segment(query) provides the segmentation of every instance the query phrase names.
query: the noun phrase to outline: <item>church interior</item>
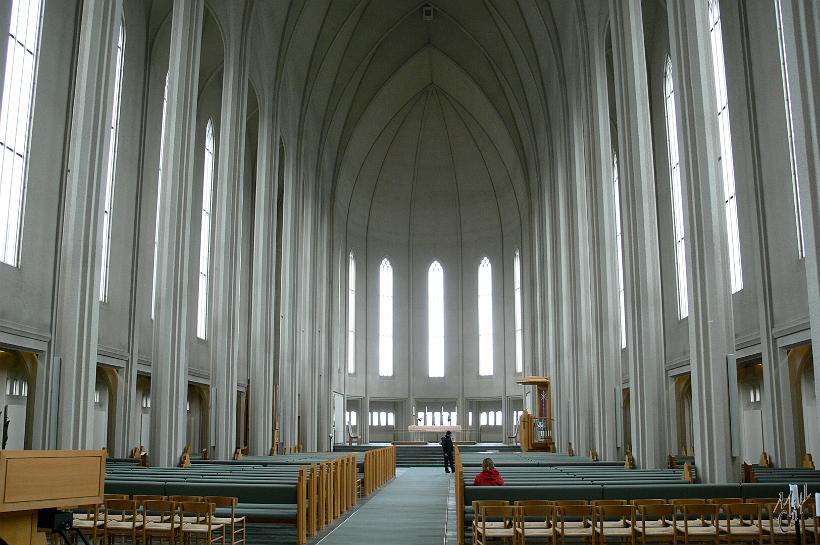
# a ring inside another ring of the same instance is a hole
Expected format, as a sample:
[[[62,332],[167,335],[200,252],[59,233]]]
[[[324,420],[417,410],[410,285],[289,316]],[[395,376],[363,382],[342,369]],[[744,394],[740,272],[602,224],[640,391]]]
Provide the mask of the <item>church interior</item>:
[[[9,28],[0,56],[0,545],[68,543],[417,544],[615,542],[820,542],[820,476],[811,455],[820,453],[820,380],[813,367],[813,332],[820,332],[820,54],[820,2],[802,0],[0,0],[0,28]],[[504,480],[502,487],[477,484],[491,472]]]

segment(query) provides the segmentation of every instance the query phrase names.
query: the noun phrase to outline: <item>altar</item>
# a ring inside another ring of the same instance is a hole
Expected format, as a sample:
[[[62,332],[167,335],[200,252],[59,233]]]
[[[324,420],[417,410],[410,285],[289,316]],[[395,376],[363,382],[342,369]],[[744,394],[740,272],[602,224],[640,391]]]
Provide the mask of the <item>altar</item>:
[[[435,438],[434,441],[438,441],[440,437],[444,435],[448,431],[455,433],[461,432],[463,428],[459,425],[410,425],[407,429],[414,441],[422,441],[426,434],[435,434]]]

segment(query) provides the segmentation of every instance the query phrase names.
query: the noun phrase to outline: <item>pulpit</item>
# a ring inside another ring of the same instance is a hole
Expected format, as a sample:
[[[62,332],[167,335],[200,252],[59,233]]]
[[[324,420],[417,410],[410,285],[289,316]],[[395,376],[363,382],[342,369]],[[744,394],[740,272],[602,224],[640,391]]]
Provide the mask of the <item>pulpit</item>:
[[[46,545],[46,532],[38,528],[38,514],[40,510],[73,508],[77,506],[102,503],[104,494],[105,466],[105,452],[101,451],[0,451],[0,538],[11,545]]]
[[[555,452],[555,446],[553,436],[553,419],[551,415],[551,383],[549,377],[539,376],[527,376],[517,381],[525,387],[529,386],[535,388],[535,414],[524,411],[519,422],[520,440],[522,451],[542,451]]]

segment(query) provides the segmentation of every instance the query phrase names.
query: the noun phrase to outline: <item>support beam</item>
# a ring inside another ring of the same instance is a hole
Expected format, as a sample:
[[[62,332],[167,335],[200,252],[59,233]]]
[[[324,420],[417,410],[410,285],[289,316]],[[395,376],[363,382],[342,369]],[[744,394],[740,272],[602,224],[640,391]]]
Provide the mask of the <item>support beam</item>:
[[[610,0],[610,7],[617,110],[618,141],[623,225],[627,350],[632,405],[631,420],[634,454],[640,467],[664,467],[667,451],[664,434],[665,385],[663,323],[657,214],[647,74],[640,0]]]
[[[228,460],[237,446],[236,414],[239,317],[240,303],[240,267],[244,265],[241,253],[242,221],[242,208],[247,97],[247,62],[241,40],[236,36],[226,46],[223,79],[217,178],[213,189],[215,214],[213,242],[213,268],[212,302],[214,312],[210,313],[211,339],[211,385],[216,388],[216,404],[211,409],[211,418],[215,419],[217,435],[210,440],[215,447],[214,459]]]
[[[734,352],[734,331],[723,179],[718,160],[720,153],[715,85],[710,44],[707,3],[684,0],[671,0],[668,5],[668,13],[677,116],[681,174],[684,197],[684,221],[686,237],[689,320],[689,346],[693,399],[694,444],[700,477],[706,482],[724,482],[736,480],[732,467],[732,444],[725,424],[730,423],[729,389],[737,387],[736,381],[730,381],[727,365],[734,365],[734,358],[727,364],[727,357]]]
[[[59,240],[59,254],[56,287],[52,356],[59,358],[59,391],[59,407],[49,412],[57,417],[57,441],[51,448],[64,449],[93,449],[93,410],[98,343],[100,265],[101,261],[103,208],[106,172],[110,147],[110,125],[113,99],[117,33],[121,1],[89,0],[83,3],[67,166]]]
[[[167,98],[163,139],[162,168],[159,192],[156,277],[156,306],[154,310],[151,393],[152,414],[150,434],[150,458],[153,465],[170,467],[176,464],[186,441],[188,369],[189,316],[188,299],[188,271],[192,214],[192,186],[201,38],[204,0],[176,0],[173,4]]]

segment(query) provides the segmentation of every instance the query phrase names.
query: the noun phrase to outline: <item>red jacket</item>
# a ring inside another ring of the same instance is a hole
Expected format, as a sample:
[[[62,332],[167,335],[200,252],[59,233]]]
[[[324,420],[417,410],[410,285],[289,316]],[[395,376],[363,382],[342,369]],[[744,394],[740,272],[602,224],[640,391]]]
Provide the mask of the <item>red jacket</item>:
[[[474,486],[500,486],[504,484],[504,479],[495,468],[488,470],[484,470],[477,475],[474,481]]]

